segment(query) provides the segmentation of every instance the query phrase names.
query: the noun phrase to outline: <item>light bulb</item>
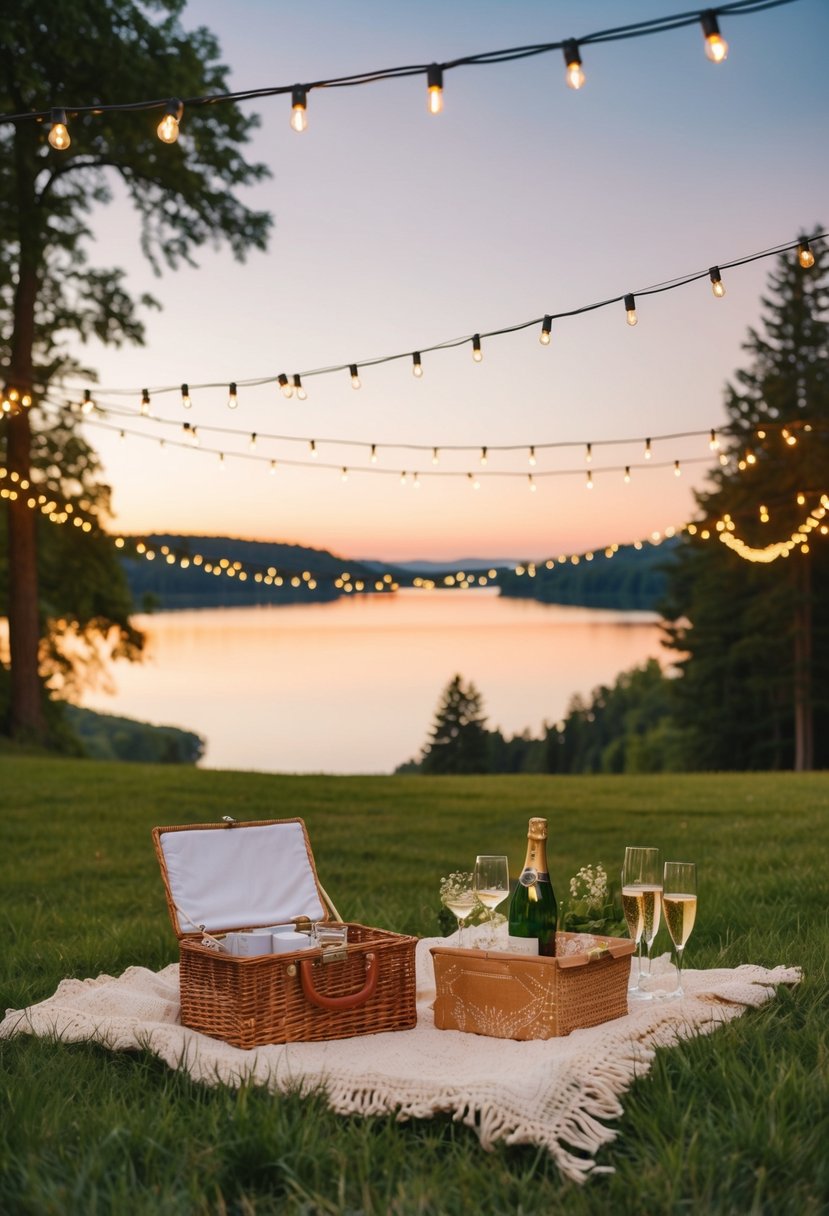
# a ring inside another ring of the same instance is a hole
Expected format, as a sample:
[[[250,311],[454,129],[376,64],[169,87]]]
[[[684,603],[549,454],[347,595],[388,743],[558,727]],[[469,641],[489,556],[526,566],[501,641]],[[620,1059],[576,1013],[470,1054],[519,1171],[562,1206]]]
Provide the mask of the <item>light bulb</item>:
[[[356,390],[362,387],[357,365],[352,363],[349,367],[349,371],[351,379],[352,388]]]
[[[372,443],[370,451],[370,459],[371,463],[377,463],[377,453],[376,444]]]
[[[257,436],[256,432],[252,432],[250,438],[249,445],[249,449],[252,453],[256,450],[257,442]]]
[[[624,304],[626,311],[626,317],[628,325],[635,326],[638,320],[635,303],[635,299],[634,295],[629,293],[624,296]]]
[[[413,375],[418,378],[422,377],[423,373],[421,358],[420,352],[414,352],[412,356],[413,365],[412,367]]]
[[[722,280],[719,267],[710,267],[709,275],[712,285],[712,290],[715,297],[720,298],[724,297],[726,290]]]
[[[545,315],[543,319],[542,326],[539,338],[539,342],[544,345],[549,345],[551,338],[551,331],[552,319],[551,315]]]
[[[171,99],[166,108],[164,116],[157,126],[157,134],[159,139],[166,144],[174,144],[179,138],[179,125],[183,112],[183,104],[177,99]]]
[[[652,456],[651,443],[651,438],[646,438],[644,457],[646,460],[650,460]]]
[[[808,240],[804,239],[799,242],[797,255],[800,266],[805,269],[811,268],[814,265],[815,259]]]
[[[148,389],[144,388],[142,391],[142,396],[140,408],[140,412],[142,416],[147,416],[150,411],[150,398]]]
[[[592,472],[588,471],[586,477],[586,487],[589,491],[593,489],[593,483]]]
[[[317,458],[317,452],[315,440],[311,439],[309,442],[309,449],[311,457],[315,459]]]
[[[474,361],[478,362],[482,361],[481,339],[479,334],[474,334],[472,340],[472,356]]]
[[[238,401],[237,386],[235,382],[231,382],[229,386],[229,393],[227,405],[229,409],[236,409],[238,405]]]
[[[299,400],[307,400],[307,393],[302,384],[300,375],[296,373],[293,377],[293,385],[296,395]]]
[[[341,478],[343,482],[348,481],[348,471],[347,467],[343,466],[341,473]]]
[[[293,388],[288,379],[287,374],[281,373],[277,378],[277,382],[283,395],[286,399],[290,399],[293,395]]]
[[[292,109],[290,123],[292,129],[298,133],[304,132],[307,127],[307,101],[306,90],[300,87],[295,87],[292,92]]]
[[[439,461],[439,451],[438,447],[433,447],[432,458],[432,465],[438,465]]]
[[[529,449],[528,462],[531,466],[536,466],[536,460],[535,447],[531,446]]]
[[[87,415],[93,411],[94,407],[94,403],[91,397],[91,393],[88,389],[84,391],[84,397],[82,405],[82,412]]]
[[[681,476],[681,472],[680,463],[678,459],[674,461],[674,474],[677,478]]]
[[[566,67],[565,79],[568,86],[576,91],[581,88],[585,82],[585,75],[582,68],[582,63],[577,42],[573,40],[567,40],[562,46]]]
[[[276,459],[271,459],[270,463],[269,472],[272,476],[276,473],[277,465]]]
[[[61,109],[52,109],[51,114],[51,124],[48,136],[48,143],[56,150],[61,151],[66,149],[70,146],[71,142],[67,127],[66,112]]]
[[[728,44],[721,36],[716,16],[711,9],[701,14],[701,23],[705,41],[705,55],[713,62],[719,63],[725,60],[728,54]]]
[[[192,403],[189,392],[189,387],[187,383],[182,383],[181,388],[181,401],[183,408],[190,409],[192,405]]]
[[[630,466],[625,466],[624,477],[624,483],[629,484],[631,480]]]
[[[534,493],[537,489],[537,486],[534,480],[533,474],[529,473],[528,476],[528,486],[530,491]]]
[[[588,465],[592,462],[592,443],[587,443],[585,453],[585,460]]]
[[[443,70],[438,64],[432,64],[427,71],[427,109],[430,114],[438,114],[442,112],[443,106]]]
[[[480,462],[482,466],[487,466],[488,456],[487,447],[483,446],[481,449]]]
[[[713,427],[710,432],[709,447],[710,451],[716,451],[719,447],[719,442],[716,431]]]

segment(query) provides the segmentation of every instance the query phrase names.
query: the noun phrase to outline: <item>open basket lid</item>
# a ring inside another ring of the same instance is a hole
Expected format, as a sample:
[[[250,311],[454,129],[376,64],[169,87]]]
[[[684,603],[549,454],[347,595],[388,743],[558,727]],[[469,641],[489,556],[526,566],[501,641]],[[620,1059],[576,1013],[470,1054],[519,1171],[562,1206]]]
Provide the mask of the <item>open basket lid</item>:
[[[203,928],[210,932],[287,923],[300,916],[315,921],[327,919],[325,901],[317,877],[305,823],[299,818],[245,823],[237,822],[154,828],[152,834],[165,886],[171,919],[178,936],[191,934]]]

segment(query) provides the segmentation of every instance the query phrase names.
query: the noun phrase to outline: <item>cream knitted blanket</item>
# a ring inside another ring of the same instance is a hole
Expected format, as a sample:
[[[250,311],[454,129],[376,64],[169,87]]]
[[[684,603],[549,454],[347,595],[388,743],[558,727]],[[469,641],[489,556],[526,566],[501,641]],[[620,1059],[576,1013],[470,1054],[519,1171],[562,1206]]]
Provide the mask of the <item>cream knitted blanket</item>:
[[[21,1011],[8,1011],[0,1026],[0,1039],[26,1033],[68,1041],[94,1041],[114,1050],[146,1049],[203,1083],[238,1085],[247,1079],[279,1091],[323,1089],[332,1109],[343,1114],[392,1114],[401,1121],[446,1112],[476,1130],[484,1149],[498,1141],[546,1146],[565,1176],[582,1183],[590,1173],[609,1169],[596,1166],[595,1154],[618,1133],[610,1124],[623,1114],[620,1098],[636,1077],[647,1073],[656,1049],[713,1029],[773,997],[775,985],[797,983],[801,973],[795,968],[744,966],[731,970],[685,971],[683,1000],[631,1003],[629,1016],[563,1038],[531,1042],[515,1042],[435,1029],[431,1011],[434,983],[429,947],[445,939],[424,939],[417,945],[418,1023],[413,1030],[319,1043],[295,1043],[240,1050],[180,1026],[178,965],[170,965],[158,973],[132,966],[120,976],[63,980],[53,997]],[[667,955],[654,961],[654,978],[671,987],[673,967]]]

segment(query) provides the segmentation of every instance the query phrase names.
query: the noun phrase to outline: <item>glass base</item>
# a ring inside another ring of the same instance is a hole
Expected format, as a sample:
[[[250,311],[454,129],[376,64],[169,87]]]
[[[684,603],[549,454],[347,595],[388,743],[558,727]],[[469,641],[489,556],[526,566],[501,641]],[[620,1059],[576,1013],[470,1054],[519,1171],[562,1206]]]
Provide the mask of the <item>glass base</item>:
[[[629,988],[627,994],[630,1001],[644,1001],[653,999],[653,994],[650,992],[635,986],[634,988]]]

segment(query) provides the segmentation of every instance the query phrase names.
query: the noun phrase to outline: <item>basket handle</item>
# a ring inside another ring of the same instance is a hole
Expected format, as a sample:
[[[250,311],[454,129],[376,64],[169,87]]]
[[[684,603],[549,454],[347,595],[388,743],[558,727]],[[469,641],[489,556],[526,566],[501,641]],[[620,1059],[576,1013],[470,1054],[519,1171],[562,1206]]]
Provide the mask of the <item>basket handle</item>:
[[[315,989],[313,981],[313,969],[314,963],[310,960],[302,960],[300,964],[300,974],[303,993],[309,1001],[321,1008],[329,1010],[347,1010],[355,1008],[368,1001],[373,995],[376,989],[378,976],[378,967],[375,953],[367,953],[365,957],[366,965],[366,980],[362,989],[354,993],[333,998],[322,994]]]

